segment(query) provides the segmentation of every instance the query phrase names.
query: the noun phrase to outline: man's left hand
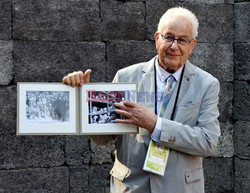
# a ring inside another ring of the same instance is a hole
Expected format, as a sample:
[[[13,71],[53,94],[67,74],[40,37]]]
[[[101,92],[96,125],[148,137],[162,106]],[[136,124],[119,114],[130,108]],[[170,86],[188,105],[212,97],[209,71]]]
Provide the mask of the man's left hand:
[[[123,123],[130,124],[147,129],[150,133],[152,133],[155,127],[157,121],[157,117],[154,112],[138,104],[137,103],[124,101],[125,102],[120,103],[116,103],[115,106],[120,109],[116,109],[115,112],[126,117],[128,119],[116,119],[116,122],[119,123]]]

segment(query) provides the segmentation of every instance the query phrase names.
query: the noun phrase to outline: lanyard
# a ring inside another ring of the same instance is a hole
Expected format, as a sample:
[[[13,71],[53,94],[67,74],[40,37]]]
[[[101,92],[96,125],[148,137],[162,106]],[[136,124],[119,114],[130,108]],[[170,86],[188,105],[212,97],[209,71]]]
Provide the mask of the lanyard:
[[[185,68],[185,64],[184,64],[181,74],[180,79],[180,83],[179,83],[177,92],[174,105],[171,116],[171,119],[169,120],[173,120],[176,109],[177,103],[179,96],[180,89],[182,84],[182,81],[184,73]],[[156,59],[155,57],[154,66],[154,76],[155,82],[154,80],[155,84],[155,113],[157,116],[157,99],[158,101],[157,96],[157,86],[156,71],[156,66],[155,68],[156,62],[155,63]]]

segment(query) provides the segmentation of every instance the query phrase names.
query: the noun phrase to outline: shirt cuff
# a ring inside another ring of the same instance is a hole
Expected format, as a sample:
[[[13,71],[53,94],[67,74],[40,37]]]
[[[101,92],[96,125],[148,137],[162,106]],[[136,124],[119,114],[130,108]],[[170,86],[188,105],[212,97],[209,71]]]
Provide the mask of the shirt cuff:
[[[151,135],[151,139],[155,141],[155,142],[159,142],[160,140],[161,135],[161,131],[162,119],[159,117],[157,117],[157,120],[156,125],[152,134]]]

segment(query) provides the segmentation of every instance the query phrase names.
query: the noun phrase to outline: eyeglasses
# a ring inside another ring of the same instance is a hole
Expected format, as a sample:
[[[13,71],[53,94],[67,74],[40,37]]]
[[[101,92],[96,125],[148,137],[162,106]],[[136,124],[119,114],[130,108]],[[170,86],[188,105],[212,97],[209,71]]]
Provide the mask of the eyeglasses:
[[[193,39],[191,40],[190,40],[183,38],[176,38],[170,35],[162,35],[161,33],[161,37],[165,40],[165,42],[169,44],[174,44],[172,43],[176,40],[178,44],[185,46],[189,44],[190,44]]]

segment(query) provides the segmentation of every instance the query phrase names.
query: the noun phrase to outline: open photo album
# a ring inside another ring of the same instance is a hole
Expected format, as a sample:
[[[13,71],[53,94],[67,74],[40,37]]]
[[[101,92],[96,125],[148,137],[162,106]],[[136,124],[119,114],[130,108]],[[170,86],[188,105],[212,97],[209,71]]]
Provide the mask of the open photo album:
[[[127,119],[115,112],[116,106],[113,104],[128,101],[137,102],[137,84],[109,83],[91,83],[85,84],[81,87],[73,88],[61,83],[35,83],[17,82],[17,135],[106,135],[132,133],[137,133],[137,127],[129,124],[116,123],[115,119]]]

